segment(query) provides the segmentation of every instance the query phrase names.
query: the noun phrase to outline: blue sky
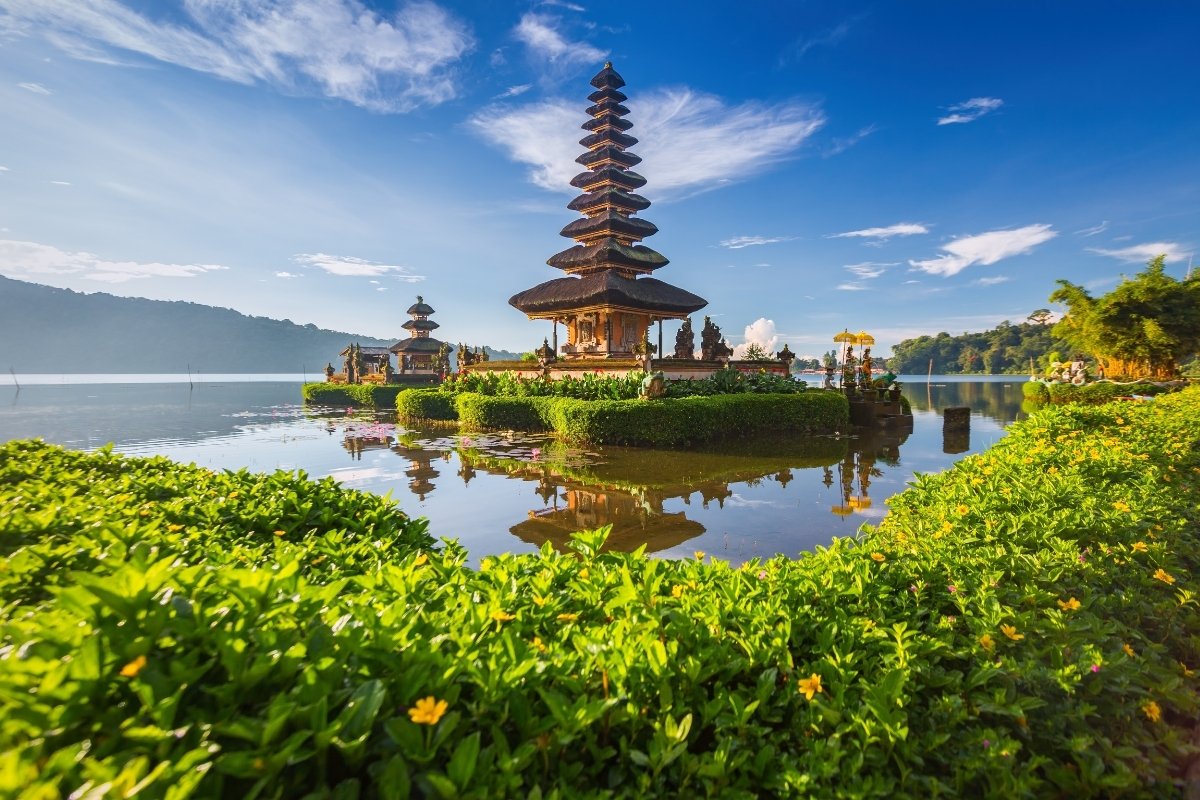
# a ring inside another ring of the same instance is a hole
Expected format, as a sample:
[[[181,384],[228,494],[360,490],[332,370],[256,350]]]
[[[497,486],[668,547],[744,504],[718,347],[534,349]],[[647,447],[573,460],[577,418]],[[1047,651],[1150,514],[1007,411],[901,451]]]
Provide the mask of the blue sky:
[[[567,210],[590,78],[609,58],[625,79],[651,220],[661,232],[646,242],[672,261],[655,276],[707,298],[709,313],[734,345],[751,340],[816,356],[842,328],[872,331],[881,347],[921,333],[979,331],[1044,307],[1058,277],[1103,293],[1162,251],[1172,275],[1183,277],[1200,238],[1200,83],[1195,77],[1200,8],[1192,3],[898,2],[627,3],[379,2],[340,0],[0,0],[0,275],[78,290],[203,303],[385,338],[402,337],[403,312],[419,293],[436,308],[441,338],[514,350],[532,350],[550,330],[507,305],[509,295],[562,275],[544,261],[569,245],[557,232],[577,215]]]

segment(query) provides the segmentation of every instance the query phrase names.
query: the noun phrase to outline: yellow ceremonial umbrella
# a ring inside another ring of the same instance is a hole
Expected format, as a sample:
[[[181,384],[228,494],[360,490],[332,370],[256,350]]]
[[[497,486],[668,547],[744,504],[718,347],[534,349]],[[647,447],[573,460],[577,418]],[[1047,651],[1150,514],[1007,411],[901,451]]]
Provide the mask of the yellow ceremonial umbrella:
[[[846,347],[847,343],[851,346],[856,343],[856,335],[848,331],[848,329],[844,329],[843,332],[836,334],[833,338],[834,343],[843,343],[842,356],[842,361],[845,362]]]

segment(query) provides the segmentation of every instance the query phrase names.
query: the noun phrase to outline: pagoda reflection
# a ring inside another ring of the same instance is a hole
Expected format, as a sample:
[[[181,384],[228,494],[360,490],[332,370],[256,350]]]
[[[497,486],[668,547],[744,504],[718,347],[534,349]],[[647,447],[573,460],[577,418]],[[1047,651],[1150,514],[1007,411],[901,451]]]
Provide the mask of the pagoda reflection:
[[[837,480],[840,490],[839,503],[830,508],[831,513],[838,516],[848,517],[856,513],[864,513],[874,505],[869,491],[872,480],[883,475],[883,471],[877,464],[895,465],[899,463],[901,445],[907,438],[908,430],[893,431],[882,429],[864,432],[836,465]],[[823,468],[823,482],[826,487],[832,487],[834,480],[832,469],[827,466]]]

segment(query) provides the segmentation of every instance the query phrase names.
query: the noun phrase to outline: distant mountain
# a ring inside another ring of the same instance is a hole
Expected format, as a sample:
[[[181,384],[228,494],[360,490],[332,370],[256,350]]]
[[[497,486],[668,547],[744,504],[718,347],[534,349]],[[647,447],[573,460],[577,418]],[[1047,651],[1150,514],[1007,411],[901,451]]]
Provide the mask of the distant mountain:
[[[190,368],[193,373],[317,373],[330,361],[340,369],[338,354],[351,341],[366,346],[390,346],[395,340],[384,340],[260,317],[248,316],[232,310],[187,302],[124,298],[102,293],[86,294],[0,277],[0,372],[33,373],[183,373]]]

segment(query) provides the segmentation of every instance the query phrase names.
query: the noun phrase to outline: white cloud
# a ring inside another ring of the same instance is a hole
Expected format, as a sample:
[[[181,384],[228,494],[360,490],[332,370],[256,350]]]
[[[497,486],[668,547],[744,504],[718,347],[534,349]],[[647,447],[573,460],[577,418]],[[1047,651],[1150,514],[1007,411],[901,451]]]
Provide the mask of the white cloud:
[[[549,16],[530,12],[523,15],[519,23],[514,29],[514,36],[536,55],[553,63],[590,63],[601,62],[607,53],[584,42],[573,42],[566,39],[554,25],[558,20]]]
[[[504,99],[521,95],[528,91],[532,86],[532,84],[522,84],[520,85],[515,85],[510,87],[503,92],[497,95],[495,99]]]
[[[51,180],[50,183],[54,185],[67,186],[72,186],[71,182],[58,180]]]
[[[1174,242],[1153,242],[1117,249],[1087,248],[1091,252],[1112,257],[1127,263],[1145,263],[1161,255],[1165,255],[1165,263],[1175,263],[1185,260],[1191,253],[1191,248]]]
[[[211,271],[228,269],[219,265],[148,263],[128,261],[108,261],[93,253],[64,251],[52,246],[22,241],[0,240],[0,272],[12,278],[35,280],[45,275],[72,276],[107,283],[120,283],[141,278],[162,277],[188,278]]]
[[[355,257],[347,257],[318,253],[316,254],[297,254],[291,259],[296,263],[321,269],[331,275],[357,277],[381,276],[386,275],[406,283],[417,283],[425,280],[425,276],[413,274],[409,267],[397,265],[387,265]]]
[[[302,275],[288,272],[286,271],[278,271],[274,273],[275,277],[283,279],[291,279],[303,277]]]
[[[773,237],[751,236],[738,236],[732,238],[720,241],[719,246],[731,249],[739,249],[751,246],[755,246],[788,241],[795,237]]]
[[[10,171],[8,167],[6,166],[0,166],[0,172],[3,172]]]
[[[871,239],[883,242],[893,237],[925,234],[929,232],[924,224],[903,222],[884,227],[876,227],[839,233],[831,235],[827,238],[862,238]]]
[[[653,191],[664,194],[711,189],[754,174],[792,155],[825,121],[820,110],[794,101],[770,106],[754,102],[730,106],[717,97],[682,88],[648,91],[627,102],[635,126],[630,132],[641,140],[632,150],[645,160],[634,169],[648,178]],[[484,139],[506,151],[513,160],[531,165],[530,179],[536,185],[550,190],[574,192],[568,181],[582,169],[573,160],[583,151],[577,142],[584,117],[581,101],[554,100],[519,107],[489,106],[470,118],[469,126]]]
[[[977,279],[974,283],[981,286],[989,286],[1007,282],[1011,279],[1007,276],[990,276],[988,277],[984,277]]]
[[[937,125],[968,123],[976,120],[1000,107],[1003,103],[1002,99],[987,97],[977,97],[950,107],[948,116],[938,118]]]
[[[864,262],[856,264],[845,265],[845,269],[853,274],[860,280],[871,279],[877,278],[884,274],[888,267],[897,266],[899,262],[889,262],[885,263],[877,262]]]
[[[17,86],[34,93],[45,95],[51,95],[52,93],[50,90],[38,83],[18,83]]]
[[[927,273],[949,277],[972,265],[991,265],[1005,258],[1028,253],[1036,246],[1052,239],[1059,234],[1047,224],[1034,224],[1017,229],[992,231],[984,234],[961,237],[941,246],[944,254],[934,259],[922,260],[910,260],[909,264],[914,268]]]
[[[774,321],[764,318],[760,318],[747,326],[744,331],[744,343],[734,347],[734,359],[744,358],[747,350],[751,344],[758,344],[769,356],[775,352],[779,339]]]
[[[860,283],[850,282],[838,284],[835,288],[841,291],[863,291],[868,290],[868,287]]]
[[[1076,231],[1076,235],[1080,235],[1086,237],[1090,237],[1108,230],[1109,226],[1109,221],[1105,220],[1098,225]]]
[[[564,2],[564,0],[542,0],[541,4],[560,7],[576,12],[583,12],[587,10],[584,7],[580,5],[568,2]]]
[[[824,157],[829,157],[837,155],[845,151],[870,135],[879,130],[878,126],[873,123],[862,128],[852,135],[847,137],[834,138],[830,147],[823,153]]]
[[[375,111],[401,112],[446,101],[458,94],[453,66],[474,44],[467,25],[431,1],[410,2],[391,15],[380,15],[358,0],[183,0],[186,22],[157,21],[114,0],[0,0],[0,4],[17,23],[40,33],[70,56],[112,62],[104,56],[108,49],[123,50],[244,84],[264,83],[289,91],[314,90]]]

